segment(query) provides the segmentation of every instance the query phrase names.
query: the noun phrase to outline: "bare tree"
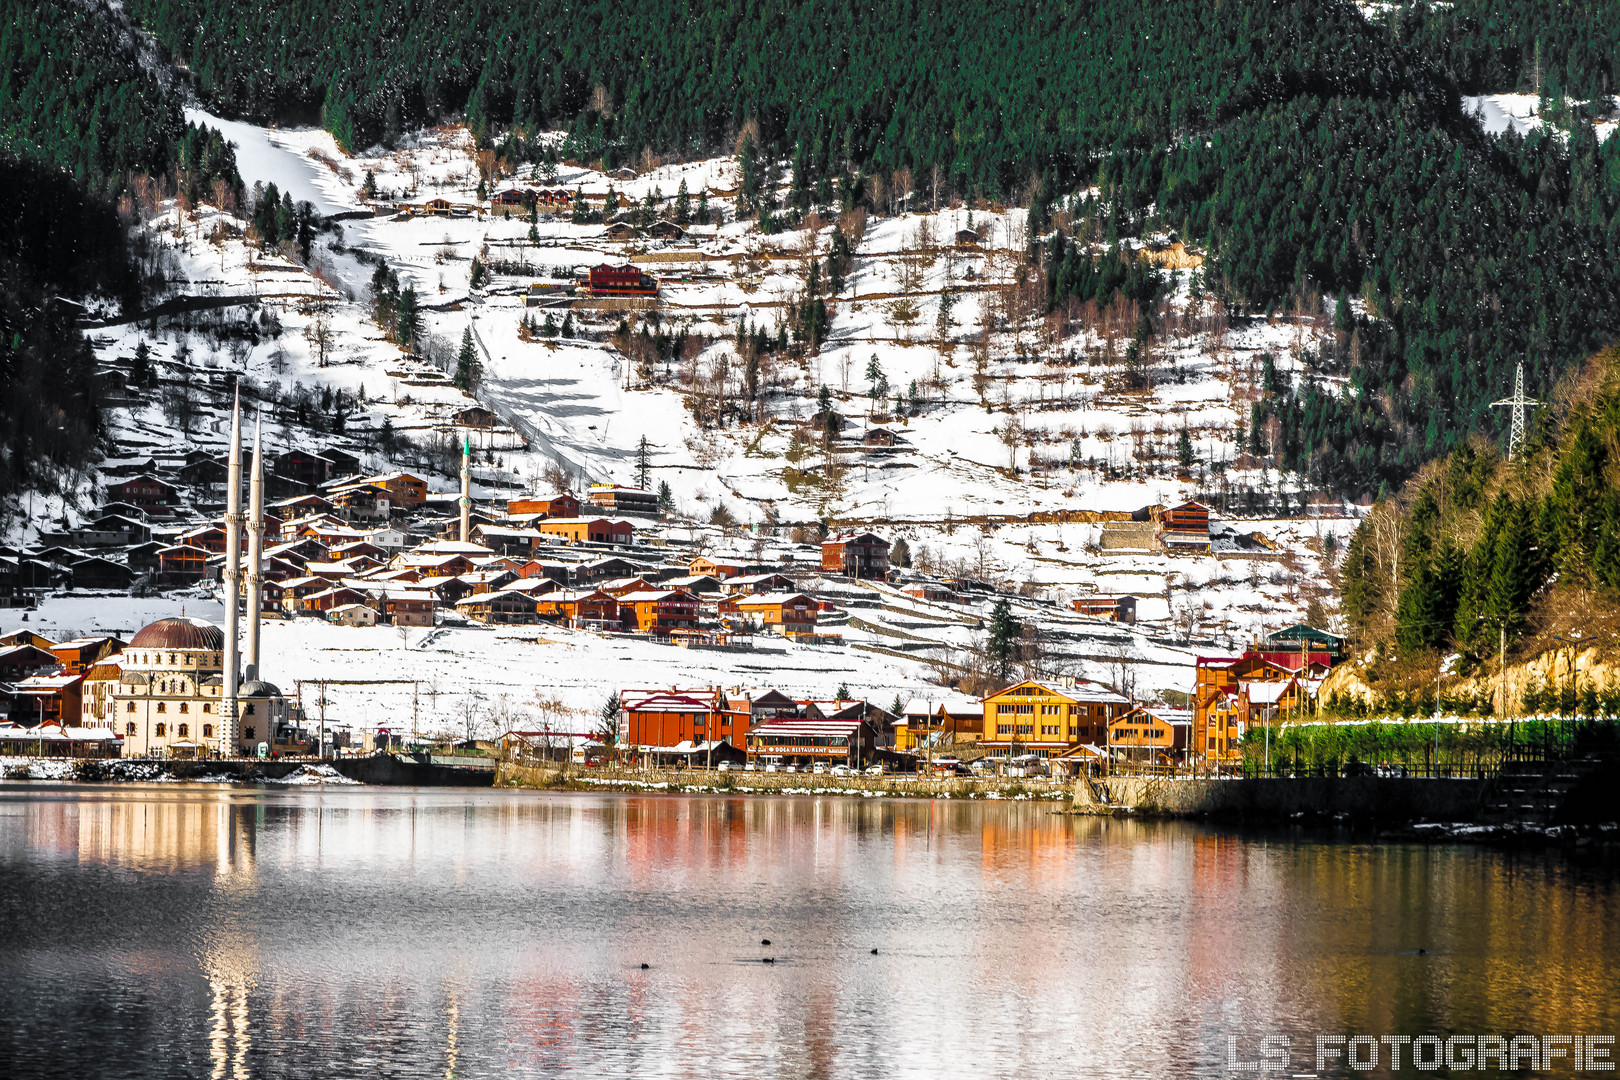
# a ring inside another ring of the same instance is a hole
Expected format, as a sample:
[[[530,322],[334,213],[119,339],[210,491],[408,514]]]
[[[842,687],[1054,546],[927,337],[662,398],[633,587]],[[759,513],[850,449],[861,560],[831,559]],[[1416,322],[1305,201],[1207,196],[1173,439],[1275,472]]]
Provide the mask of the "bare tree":
[[[310,305],[310,320],[305,329],[304,336],[318,356],[318,365],[323,368],[328,365],[328,354],[333,341],[333,336],[330,325],[330,305],[323,300]]]

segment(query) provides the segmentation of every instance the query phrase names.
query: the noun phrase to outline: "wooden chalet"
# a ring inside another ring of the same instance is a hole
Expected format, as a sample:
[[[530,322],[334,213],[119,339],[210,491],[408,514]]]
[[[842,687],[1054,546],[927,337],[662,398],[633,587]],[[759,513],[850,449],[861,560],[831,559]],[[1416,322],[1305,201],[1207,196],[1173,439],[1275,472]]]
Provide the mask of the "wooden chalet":
[[[537,599],[520,591],[503,591],[477,593],[465,597],[455,603],[455,611],[477,622],[492,625],[531,624],[539,621]]]
[[[1208,507],[1196,502],[1188,502],[1165,509],[1159,516],[1159,526],[1155,534],[1155,541],[1161,549],[1172,552],[1206,552],[1210,550],[1210,537],[1209,528],[1210,512]]]
[[[1112,760],[1162,765],[1178,764],[1185,761],[1191,740],[1192,714],[1190,710],[1148,707],[1138,707],[1116,717],[1109,724],[1107,744]]]
[[[890,543],[869,532],[845,532],[822,541],[822,571],[856,578],[882,578],[887,575]]]
[[[542,533],[559,537],[564,542],[574,544],[588,542],[618,545],[629,545],[633,542],[634,526],[626,521],[601,518],[579,517],[580,518],[544,519],[537,522],[537,528]]]
[[[576,628],[617,630],[621,628],[619,600],[597,589],[559,589],[537,597],[537,615]]]
[[[784,635],[811,634],[815,632],[818,610],[817,601],[802,593],[772,593],[759,595],[750,594],[726,598],[719,603],[720,614],[731,614],[758,621],[764,628]]]
[[[1070,605],[1072,610],[1087,616],[1127,624],[1134,624],[1136,620],[1136,597],[1127,595],[1087,594],[1072,600]]]
[[[630,591],[618,597],[620,621],[626,630],[658,636],[667,636],[669,632],[678,629],[695,629],[697,625],[699,602],[697,597],[681,590]]]
[[[509,516],[515,516],[536,514],[550,518],[573,518],[578,516],[581,504],[579,499],[571,493],[564,492],[548,495],[530,496],[518,499],[509,500],[507,506]]]
[[[107,486],[106,493],[109,499],[130,504],[149,517],[171,518],[180,504],[179,491],[174,485],[148,475],[141,475],[121,483]]]

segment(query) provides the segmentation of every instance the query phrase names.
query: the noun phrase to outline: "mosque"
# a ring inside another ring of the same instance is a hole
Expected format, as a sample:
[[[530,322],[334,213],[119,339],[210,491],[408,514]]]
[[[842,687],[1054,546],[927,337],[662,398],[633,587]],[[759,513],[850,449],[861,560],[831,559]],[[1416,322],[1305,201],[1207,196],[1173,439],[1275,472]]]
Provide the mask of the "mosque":
[[[142,628],[115,660],[121,672],[110,692],[110,725],[124,740],[124,756],[257,756],[261,744],[275,744],[278,727],[288,721],[290,709],[279,688],[259,678],[261,570],[263,558],[263,482],[259,436],[256,432],[247,516],[248,548],[243,575],[242,541],[240,405],[233,408],[225,520],[226,554],[224,570],[225,628],[198,619],[166,618]],[[244,575],[248,600],[246,682],[241,679],[243,657],[238,645],[238,617]]]

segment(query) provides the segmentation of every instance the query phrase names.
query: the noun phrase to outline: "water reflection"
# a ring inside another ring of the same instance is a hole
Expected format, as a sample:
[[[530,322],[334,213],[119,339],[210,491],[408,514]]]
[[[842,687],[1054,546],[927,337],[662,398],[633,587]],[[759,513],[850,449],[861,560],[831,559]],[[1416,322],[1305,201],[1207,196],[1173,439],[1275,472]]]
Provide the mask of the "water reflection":
[[[1287,1034],[1303,1049],[1320,1033],[1614,1032],[1617,889],[1608,867],[1469,849],[1358,845],[1289,834],[1245,837],[1194,826],[1054,816],[1045,805],[911,801],[582,796],[382,790],[263,792],[204,787],[88,788],[0,785],[0,924],[19,929],[0,948],[0,1075],[419,1076],[539,1075],[826,1078],[861,1076],[1225,1076],[1226,1038]]]

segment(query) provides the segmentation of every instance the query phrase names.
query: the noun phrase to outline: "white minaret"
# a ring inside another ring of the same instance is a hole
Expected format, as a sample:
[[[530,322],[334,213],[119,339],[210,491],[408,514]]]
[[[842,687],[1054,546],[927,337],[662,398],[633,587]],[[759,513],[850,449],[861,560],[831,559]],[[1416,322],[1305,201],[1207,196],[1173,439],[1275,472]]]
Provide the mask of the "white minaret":
[[[262,409],[256,420],[252,465],[249,482],[248,545],[246,573],[247,613],[248,617],[247,634],[246,678],[250,681],[260,679],[260,637],[262,614],[262,568],[264,517],[262,451]]]
[[[461,493],[459,501],[460,513],[460,531],[459,538],[462,543],[468,543],[470,539],[470,511],[471,507],[470,486],[470,443],[467,435],[464,431],[463,456],[461,470]]]
[[[239,389],[232,413],[225,516],[226,546],[224,569],[224,599],[226,607],[224,635],[225,641],[222,706],[219,744],[221,756],[235,756],[238,752],[238,699],[240,668],[238,636],[242,515],[241,502],[242,474]]]

